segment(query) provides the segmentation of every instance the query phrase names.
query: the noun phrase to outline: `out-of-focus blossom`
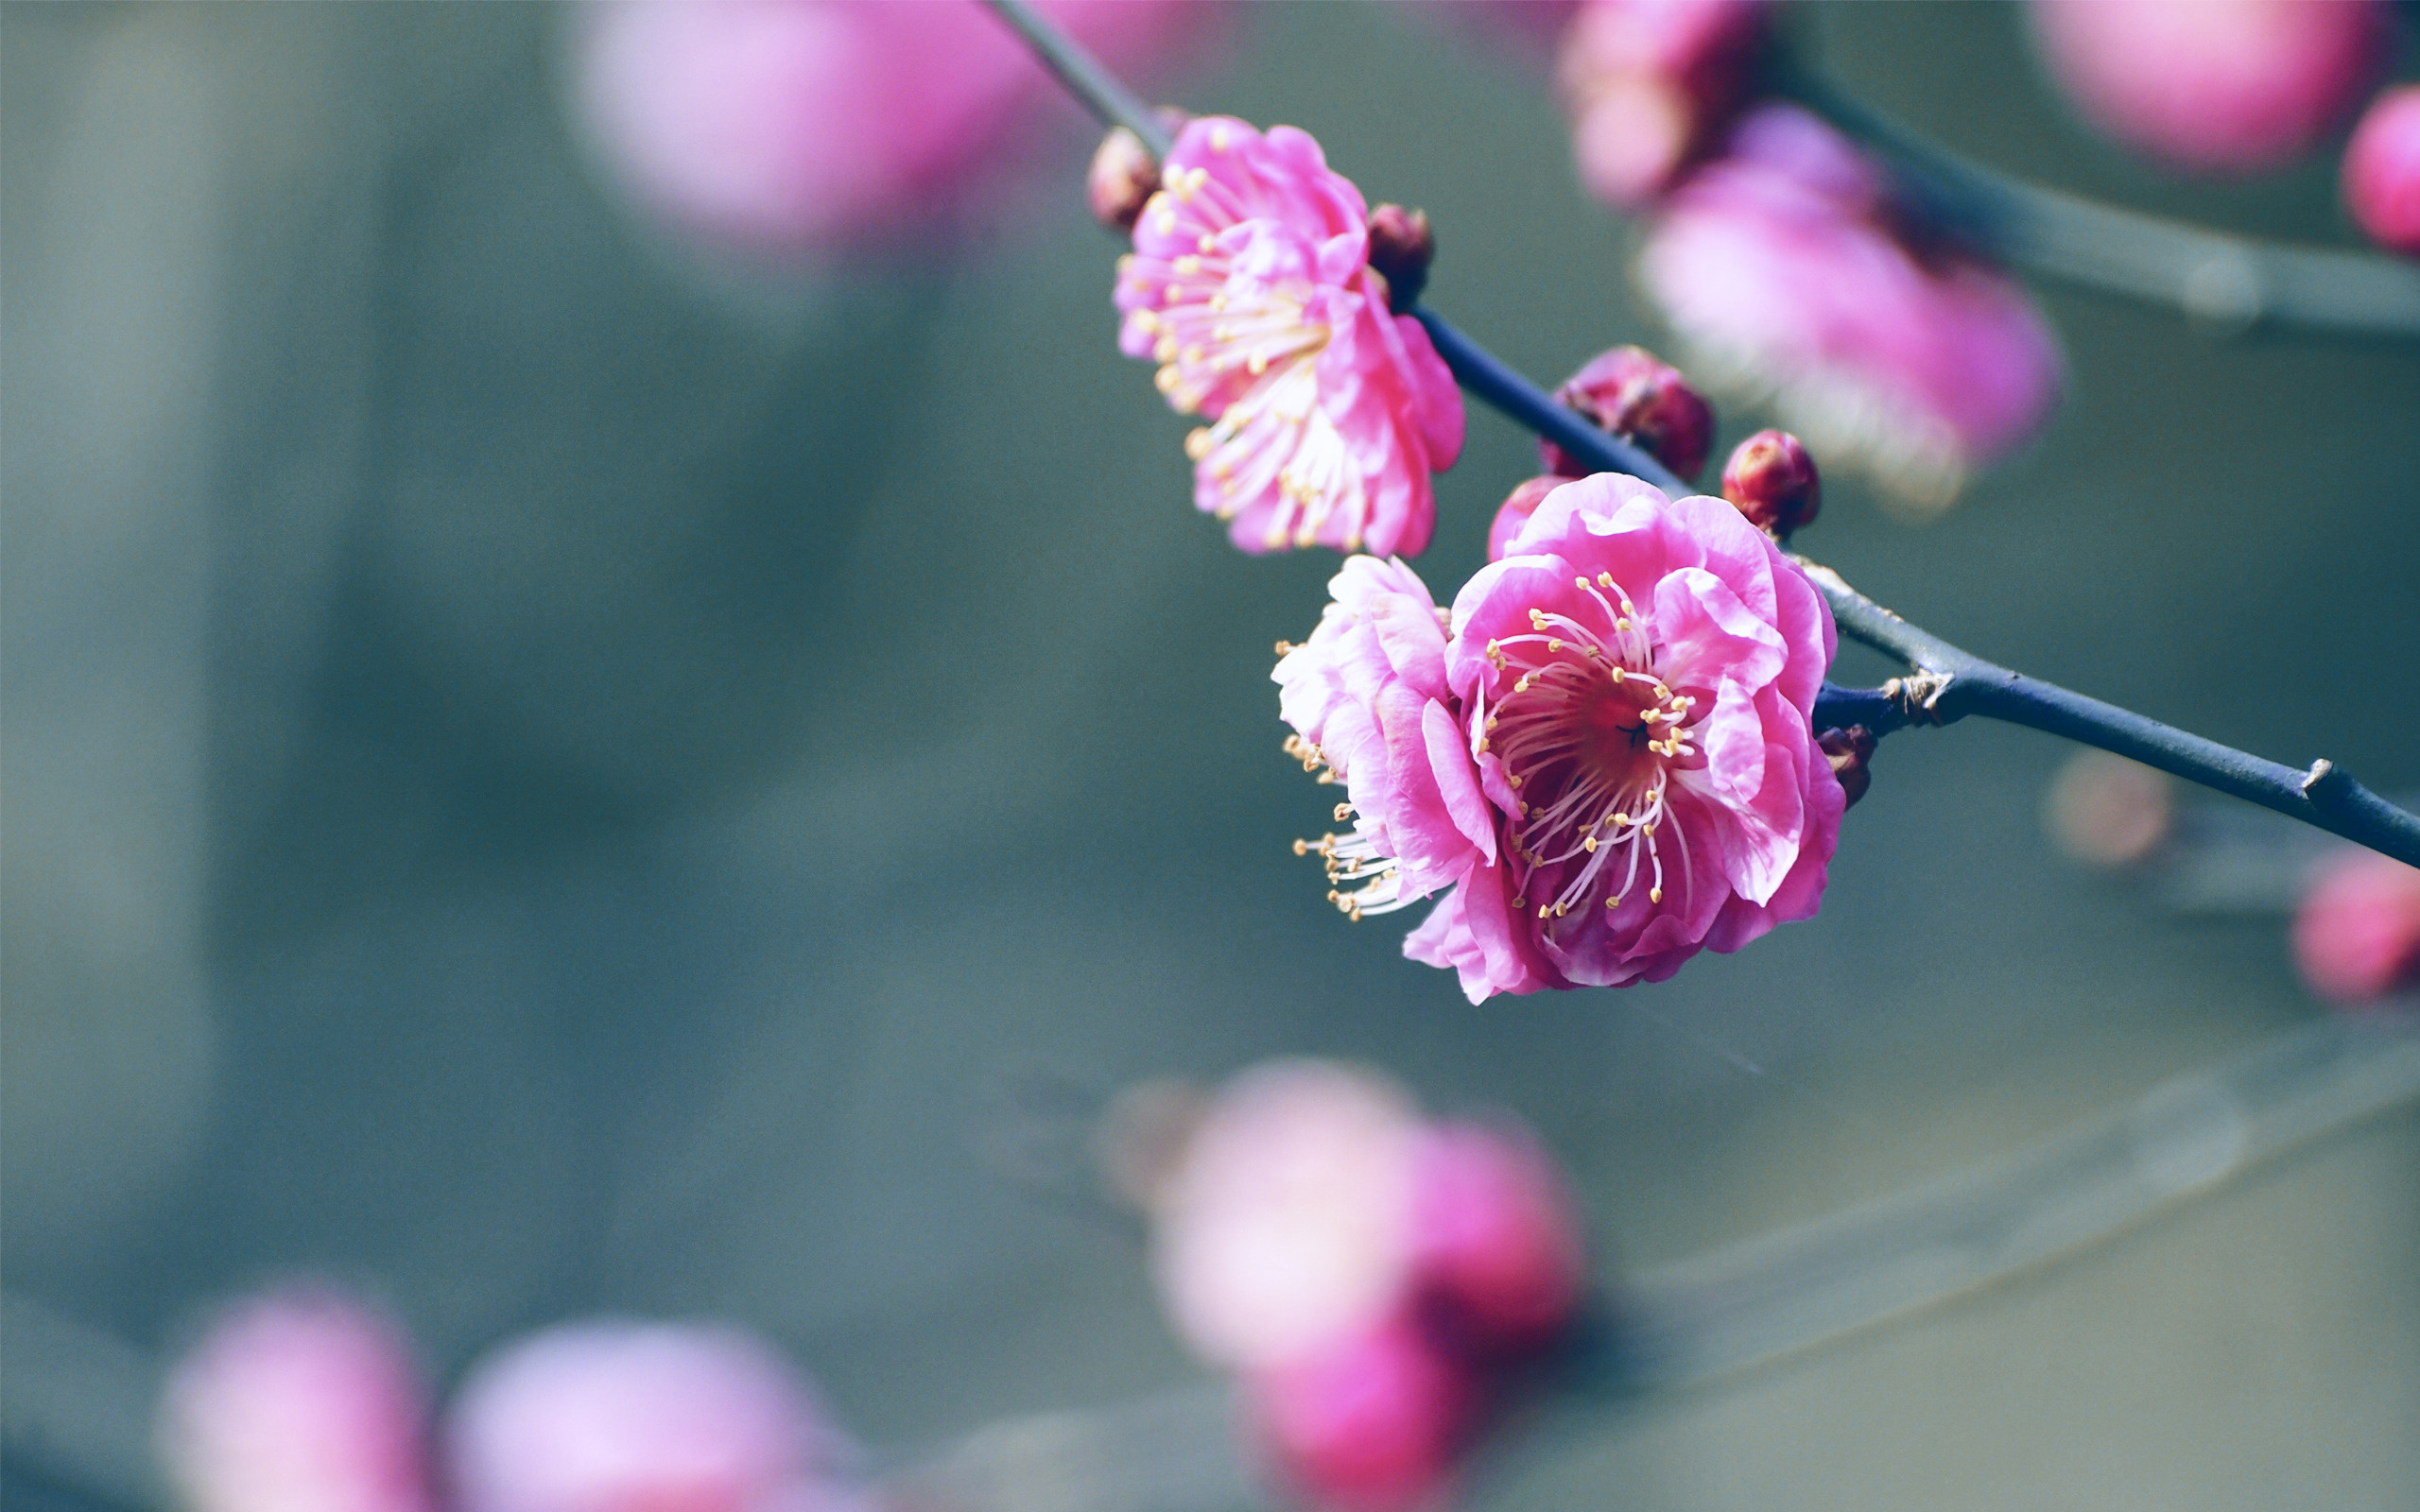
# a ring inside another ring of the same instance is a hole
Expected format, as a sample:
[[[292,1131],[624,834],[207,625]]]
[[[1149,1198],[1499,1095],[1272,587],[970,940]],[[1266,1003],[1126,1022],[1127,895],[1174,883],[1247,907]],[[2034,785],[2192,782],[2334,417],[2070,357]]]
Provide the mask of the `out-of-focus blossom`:
[[[159,1422],[162,1457],[182,1503],[194,1512],[428,1512],[430,1504],[423,1471],[424,1408],[404,1338],[385,1318],[334,1291],[303,1287],[270,1294],[227,1311],[169,1375]]]
[[[2420,256],[2420,85],[2404,85],[2383,92],[2365,112],[2347,147],[2342,165],[2342,189],[2345,204],[2364,234],[2379,246],[2408,255]]]
[[[2200,171],[2248,172],[2279,165],[2309,149],[2347,117],[2378,78],[2392,53],[2392,14],[2384,0],[2035,0],[2031,9],[2035,37],[2051,71],[2083,112],[2101,129],[2177,167]]]
[[[1544,501],[1554,490],[1577,479],[1571,475],[1545,474],[1525,480],[1514,488],[1498,509],[1491,524],[1488,545],[1488,560],[1500,560],[1507,553],[1511,542]]]
[[[1671,197],[1648,239],[1639,266],[1644,285],[1692,352],[1691,369],[1722,386],[1771,398],[1787,422],[1827,458],[1861,464],[1902,496],[1924,508],[1947,505],[1970,471],[2024,442],[2046,421],[2057,400],[2061,376],[2056,342],[2021,288],[1999,271],[1949,249],[1909,246],[1879,174],[1831,129],[1794,107],[1763,106],[1740,123],[1723,157],[1692,175]]]
[[[1665,191],[1686,164],[1715,140],[1748,93],[1769,8],[1765,0],[1582,0],[1564,36],[1558,59],[1559,84],[1574,124],[1575,153],[1582,182],[1599,198],[1620,209],[1639,208]]]
[[[1383,291],[1369,272],[1366,202],[1351,181],[1331,171],[1309,135],[1282,126],[1265,135],[1234,118],[1204,117],[1188,124],[1169,154],[1159,191],[1134,227],[1134,253],[1121,261],[1115,301],[1122,314],[1121,350],[1160,363],[1156,382],[1175,409],[1209,421],[1187,437],[1199,507],[1228,522],[1234,542],[1252,553],[1321,543],[1347,551],[1415,554],[1428,542],[1434,512],[1430,475],[1459,455],[1464,422],[1460,391],[1415,318],[1390,315]]]
[[[1107,131],[1096,151],[1087,172],[1087,207],[1097,220],[1112,229],[1130,233],[1147,200],[1159,188],[1159,164],[1147,146],[1133,132],[1121,126]]]
[[[789,253],[899,240],[930,229],[962,207],[1016,151],[1018,116],[1058,88],[977,0],[636,0],[589,10],[577,43],[577,100],[587,129],[613,168],[646,206],[698,234],[745,248]],[[1199,34],[1200,9],[1166,0],[1036,0],[1039,9],[1115,64],[1128,69],[1173,54]]]
[[[1703,468],[1712,441],[1714,411],[1680,372],[1639,347],[1625,344],[1594,357],[1558,389],[1555,398],[1606,431],[1636,445],[1684,479],[1693,479]],[[1540,455],[1547,472],[1571,477],[1583,476],[1591,470],[1550,439],[1540,439]]]
[[[1831,615],[1803,572],[1724,500],[1673,499],[1637,480],[1607,472],[1553,490],[1494,561],[1462,588],[1442,638],[1423,584],[1398,564],[1352,561],[1331,585],[1336,599],[1310,643],[1289,649],[1274,674],[1296,753],[1346,782],[1357,828],[1318,842],[1341,906],[1358,918],[1456,885],[1405,942],[1409,956],[1455,971],[1474,1003],[1496,992],[1663,980],[1702,949],[1728,952],[1818,906],[1843,805],[1841,786],[1814,743],[1812,703],[1835,647]]]
[[[1456,1459],[1472,1427],[1478,1395],[1468,1373],[1436,1349],[1409,1319],[1400,1317],[1332,1342],[1320,1349],[1247,1379],[1243,1394],[1249,1421],[1272,1471],[1305,1502],[1332,1512],[1400,1512],[1440,1502],[1450,1483]]]
[[[1721,474],[1721,492],[1753,524],[1785,541],[1794,531],[1813,522],[1821,510],[1821,480],[1812,457],[1800,440],[1783,430],[1768,429],[1754,434],[1736,447]]]
[[[2067,759],[2044,799],[2044,821],[2055,845],[2069,857],[2095,867],[2118,868],[2146,858],[2169,837],[2175,820],[2171,780],[2158,770],[2107,752],[2085,749]]]
[[[769,1349],[746,1333],[717,1327],[606,1322],[560,1327],[514,1343],[475,1368],[449,1418],[448,1457],[460,1512],[837,1512],[861,1504],[839,1467],[847,1447],[806,1385]]]
[[[1326,1062],[1280,1060],[1249,1072],[1223,1090],[1188,1139],[1154,1215],[1154,1266],[1160,1288],[1180,1331],[1203,1358],[1231,1368],[1256,1369],[1306,1357],[1375,1325],[1396,1303],[1408,1276],[1418,1126],[1415,1110],[1401,1091],[1376,1076]]]
[[[2296,911],[2291,933],[2295,958],[2307,982],[2323,996],[2356,1005],[2420,986],[2420,870],[2371,851],[2348,851],[2319,873]]]
[[[1543,1347],[1563,1332],[1579,1309],[1586,1285],[1585,1257],[1571,1200],[1552,1161],[1533,1139],[1514,1128],[1450,1121],[1426,1129],[1417,1156],[1412,1268],[1423,1301],[1443,1313],[1442,1322],[1463,1348],[1482,1355],[1515,1353]]]

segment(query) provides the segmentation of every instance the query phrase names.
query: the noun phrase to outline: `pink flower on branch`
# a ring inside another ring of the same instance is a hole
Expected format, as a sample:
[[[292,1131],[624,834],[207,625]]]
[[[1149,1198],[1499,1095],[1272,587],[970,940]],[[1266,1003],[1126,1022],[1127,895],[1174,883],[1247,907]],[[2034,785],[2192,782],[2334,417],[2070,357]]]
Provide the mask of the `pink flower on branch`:
[[[1727,502],[1699,496],[1675,501],[1634,478],[1601,473],[1554,490],[1458,596],[1445,632],[1421,581],[1401,565],[1357,558],[1331,584],[1335,599],[1309,643],[1288,648],[1275,672],[1293,753],[1345,784],[1356,829],[1317,841],[1340,907],[1357,918],[1451,889],[1405,944],[1410,957],[1456,971],[1474,1003],[1495,992],[1665,980],[1702,949],[1728,952],[1818,907],[1844,797],[1810,730],[1814,699],[1836,645],[1829,611],[1802,572]]]
[[[1188,436],[1198,507],[1228,522],[1235,544],[1253,553],[1322,543],[1343,550],[1414,555],[1426,546],[1434,522],[1430,474],[1450,465],[1461,450],[1464,417],[1456,383],[1414,318],[1390,314],[1385,284],[1370,272],[1366,202],[1351,182],[1328,168],[1315,140],[1288,127],[1263,133],[1234,118],[1203,117],[1186,125],[1162,170],[1162,189],[1145,206],[1116,285],[1123,352],[1158,362],[1157,384],[1174,408],[1208,421]]]

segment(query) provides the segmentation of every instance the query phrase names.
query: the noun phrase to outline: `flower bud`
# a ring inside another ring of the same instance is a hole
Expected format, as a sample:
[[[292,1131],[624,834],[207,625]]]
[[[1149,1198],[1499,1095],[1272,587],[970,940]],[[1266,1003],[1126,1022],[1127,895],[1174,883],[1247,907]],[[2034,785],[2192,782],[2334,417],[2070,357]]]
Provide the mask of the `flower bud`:
[[[1876,746],[1876,737],[1862,725],[1824,730],[1818,738],[1818,747],[1824,754],[1844,793],[1844,808],[1853,806],[1870,790],[1870,761]]]
[[[1385,202],[1371,211],[1368,219],[1368,264],[1388,283],[1390,309],[1401,315],[1414,306],[1426,284],[1428,269],[1435,253],[1435,240],[1430,222],[1425,211]]]
[[[2346,853],[2321,871],[2297,910],[2291,933],[2295,958],[2307,982],[2322,995],[2344,1004],[2368,1003],[2420,984],[2420,870],[2363,850]]]
[[[1312,1506],[1330,1512],[1399,1512],[1439,1501],[1474,1417],[1478,1399],[1471,1381],[1407,1319],[1395,1318],[1252,1377],[1246,1382],[1246,1400],[1256,1437],[1277,1475]]]
[[[1710,449],[1714,421],[1711,408],[1678,371],[1641,348],[1623,345],[1590,361],[1558,390],[1555,398],[1603,429],[1640,447],[1681,477],[1692,479],[1703,470]],[[1579,477],[1594,471],[1552,442],[1541,440],[1541,455],[1548,472]]]
[[[1159,162],[1133,132],[1121,126],[1107,131],[1095,152],[1088,172],[1086,187],[1087,204],[1093,216],[1105,227],[1130,233],[1144,205],[1160,185]]]
[[[1784,541],[1797,529],[1813,522],[1821,508],[1821,481],[1810,455],[1796,437],[1778,429],[1767,429],[1751,436],[1735,449],[1722,472],[1721,494],[1761,529]]]
[[[1488,543],[1488,557],[1491,561],[1499,560],[1509,554],[1512,541],[1550,492],[1574,478],[1553,474],[1545,474],[1529,479],[1516,486],[1499,508],[1491,526]]]
[[[1576,1314],[1585,1288],[1585,1259],[1573,1206],[1551,1160],[1527,1135],[1475,1124],[1444,1123],[1426,1129],[1417,1158],[1412,1243],[1414,1284],[1448,1337],[1481,1357],[1531,1351],[1553,1342]]]
[[[2347,147],[2342,163],[2342,191],[2345,203],[2363,232],[2377,245],[2406,255],[2420,255],[2420,85],[2407,84],[2383,92],[2364,114]]]

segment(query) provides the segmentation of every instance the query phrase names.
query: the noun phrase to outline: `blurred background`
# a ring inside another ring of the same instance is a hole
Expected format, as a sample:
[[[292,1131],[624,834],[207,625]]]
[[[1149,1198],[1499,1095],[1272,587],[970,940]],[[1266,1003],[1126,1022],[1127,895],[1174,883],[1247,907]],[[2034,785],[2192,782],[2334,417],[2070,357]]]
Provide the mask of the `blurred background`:
[[[1892,739],[1842,835],[1823,915],[1654,987],[1465,1003],[1451,977],[1401,959],[1402,919],[1342,920],[1287,842],[1325,827],[1332,799],[1282,755],[1268,647],[1316,623],[1333,556],[1245,558],[1191,508],[1180,422],[1112,341],[1111,239],[1083,215],[1084,117],[1054,101],[1032,152],[1041,177],[936,248],[780,271],[695,253],[631,212],[566,103],[576,17],[548,7],[9,6],[0,12],[5,543],[5,1105],[6,1282],[11,1292],[164,1357],[218,1298],[300,1270],[363,1289],[404,1320],[441,1383],[505,1335],[582,1313],[731,1318],[780,1341],[873,1445],[932,1443],[1011,1413],[1106,1402],[1200,1377],[1160,1320],[1132,1231],[1002,1170],[1035,1125],[1160,1073],[1209,1078],[1281,1052],[1379,1064],[1440,1108],[1506,1108],[1537,1129],[1577,1182],[1606,1266],[1651,1265],[1967,1168],[2324,1010],[2297,982],[2277,919],[2188,918],[2055,851],[2038,816],[2061,746],[1982,723]],[[1559,1439],[1481,1490],[1502,1507],[2420,1506],[2420,1125],[2408,1108],[2124,1241],[1932,1315]],[[1843,479],[1800,546],[1922,625],[1998,660],[2282,761],[2329,756],[2387,793],[2420,787],[2420,595],[2412,590],[2420,359],[2407,344],[2213,335],[2162,312],[2048,289],[2069,391],[2047,435],[1920,527]],[[1616,341],[1666,344],[1628,275],[1635,232],[1576,191],[1566,129],[1541,68],[1409,7],[1265,4],[1228,20],[1166,91],[1184,105],[1306,127],[1370,196],[1424,204],[1440,230],[1429,300],[1517,367],[1549,383]],[[2234,183],[2184,183],[2135,163],[2065,113],[2007,7],[1815,5],[1792,23],[1843,86],[1950,147],[2048,182],[2249,232],[2352,246],[2325,160]],[[1477,408],[1422,571],[1443,594],[1482,559],[1489,516],[1535,455],[1512,425]],[[0,1487],[25,1512],[105,1505],[11,1460]],[[1717,455],[1767,417],[1728,405]],[[1844,681],[1888,675],[1849,650]]]

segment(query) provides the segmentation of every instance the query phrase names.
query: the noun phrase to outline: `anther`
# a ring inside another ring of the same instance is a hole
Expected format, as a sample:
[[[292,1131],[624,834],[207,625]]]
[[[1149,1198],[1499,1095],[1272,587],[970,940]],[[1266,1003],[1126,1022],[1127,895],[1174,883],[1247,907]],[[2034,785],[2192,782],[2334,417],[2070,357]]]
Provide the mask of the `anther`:
[[[1651,886],[1650,896],[1651,903],[1661,903],[1663,893],[1660,886]]]

